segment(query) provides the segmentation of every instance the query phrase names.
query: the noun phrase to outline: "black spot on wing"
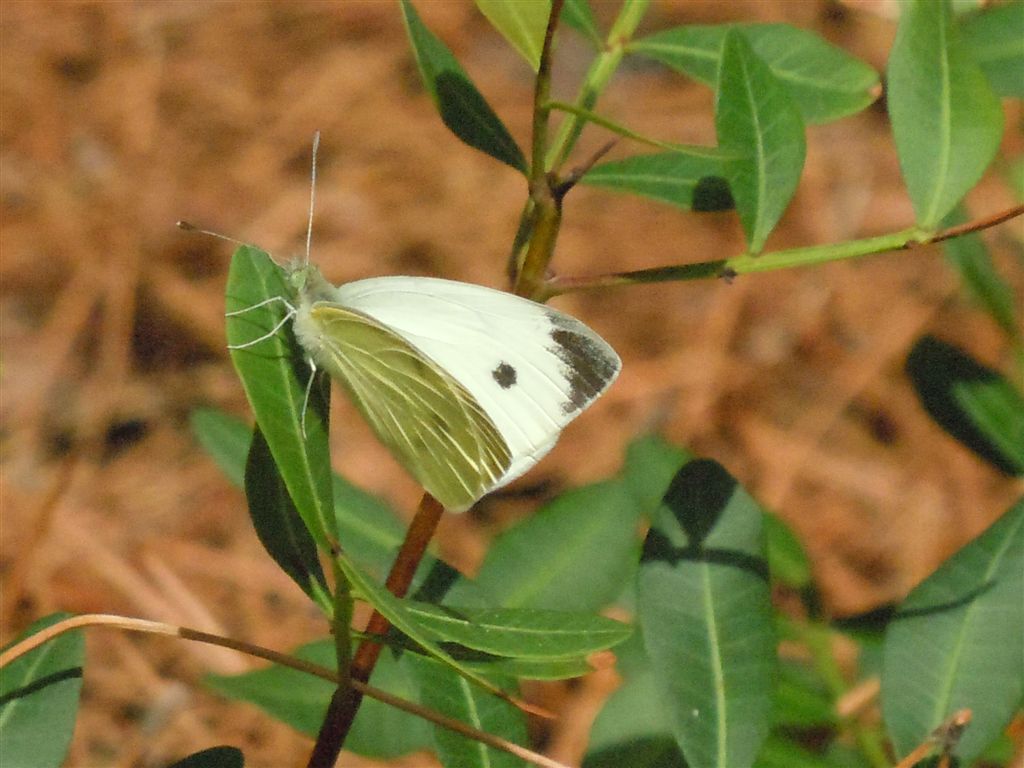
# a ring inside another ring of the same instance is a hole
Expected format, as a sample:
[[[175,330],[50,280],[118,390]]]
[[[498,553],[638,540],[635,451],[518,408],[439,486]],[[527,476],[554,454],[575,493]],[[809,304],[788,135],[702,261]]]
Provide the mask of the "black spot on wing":
[[[491,372],[494,379],[502,389],[508,389],[517,383],[517,372],[515,368],[506,362],[502,362]]]
[[[563,362],[562,371],[569,385],[569,399],[561,405],[564,414],[570,415],[584,408],[603,391],[616,375],[620,364],[614,353],[604,342],[581,323],[561,313],[549,312],[548,316],[551,323],[550,337],[553,343],[549,350]]]

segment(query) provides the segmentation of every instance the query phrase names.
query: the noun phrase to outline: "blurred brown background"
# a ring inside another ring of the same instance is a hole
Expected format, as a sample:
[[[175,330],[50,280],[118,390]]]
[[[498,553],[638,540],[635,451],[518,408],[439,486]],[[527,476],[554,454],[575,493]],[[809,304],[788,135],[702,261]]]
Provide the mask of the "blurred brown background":
[[[1,640],[6,642],[34,618],[56,610],[119,613],[189,625],[283,650],[325,634],[326,628],[295,587],[261,552],[241,497],[196,445],[186,423],[192,409],[212,405],[247,418],[247,409],[223,345],[223,289],[231,245],[175,230],[179,218],[258,244],[281,257],[300,252],[305,232],[311,136],[323,132],[313,256],[334,282],[381,274],[431,274],[504,287],[503,267],[526,189],[522,177],[452,138],[422,91],[394,2],[227,3],[7,3],[0,8],[2,213],[2,425]],[[902,372],[902,359],[920,333],[934,332],[998,369],[1010,363],[999,333],[965,298],[936,248],[718,283],[642,286],[557,300],[604,335],[624,357],[623,375],[607,396],[568,430],[555,453],[519,485],[550,493],[615,472],[627,439],[650,427],[722,463],[764,503],[791,523],[809,550],[828,610],[845,615],[898,599],[955,549],[990,523],[1021,490],[949,439],[923,414]],[[303,765],[310,742],[251,708],[219,701],[198,683],[204,671],[237,672],[254,666],[247,657],[180,642],[96,630],[89,634],[84,702],[69,765],[160,765],[207,745],[233,742],[254,766]],[[808,162],[798,196],[768,247],[823,243],[892,231],[913,221],[881,106],[810,132]],[[580,187],[569,196],[555,267],[562,274],[585,274],[727,257],[742,250],[741,232],[733,214],[692,215],[646,201]],[[873,3],[749,2],[655,2],[642,30],[732,20],[787,21],[816,31],[882,70],[894,29]],[[522,145],[527,146],[532,81],[528,69],[467,2],[419,2],[424,21],[447,42]],[[658,68],[629,59],[598,107],[638,130],[673,141],[714,143],[710,92]],[[408,514],[419,495],[338,396],[333,433],[335,466]],[[472,573],[492,537],[531,505],[498,501],[443,523],[438,548],[452,562]],[[597,694],[585,684],[562,696],[563,716],[545,735],[553,755],[578,761]],[[569,99],[589,59],[582,39],[564,31],[556,63],[556,93]],[[1012,225],[986,234],[998,263],[1020,293],[1024,278],[1009,253]],[[1010,206],[1010,193],[991,177],[969,199],[976,215]],[[1020,105],[1009,107],[1006,153],[1022,152]],[[608,138],[595,130],[581,144],[578,161]],[[422,754],[400,764],[432,765]],[[614,153],[645,151],[622,142]]]

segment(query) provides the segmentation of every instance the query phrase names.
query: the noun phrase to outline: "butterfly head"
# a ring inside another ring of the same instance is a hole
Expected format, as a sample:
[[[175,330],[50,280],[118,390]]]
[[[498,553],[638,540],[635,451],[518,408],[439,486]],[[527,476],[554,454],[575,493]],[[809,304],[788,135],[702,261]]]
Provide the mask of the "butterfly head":
[[[318,301],[330,301],[335,289],[322,275],[318,268],[302,259],[295,259],[284,266],[285,275],[287,284],[294,298],[300,303],[312,303]]]

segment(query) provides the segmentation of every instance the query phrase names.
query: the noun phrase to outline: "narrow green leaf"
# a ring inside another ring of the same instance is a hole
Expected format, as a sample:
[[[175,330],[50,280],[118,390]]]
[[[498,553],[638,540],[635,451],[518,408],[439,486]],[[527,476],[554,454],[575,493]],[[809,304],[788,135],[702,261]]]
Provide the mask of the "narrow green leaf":
[[[289,322],[278,333],[255,344],[231,351],[231,356],[256,419],[292,499],[307,528],[319,546],[326,548],[328,538],[336,538],[327,434],[329,382],[325,377],[321,386],[314,386],[305,420],[306,438],[302,431],[302,408],[310,370],[292,333]],[[233,254],[226,290],[226,307],[229,312],[253,307],[269,298],[289,296],[282,272],[263,251],[243,245]],[[230,345],[250,344],[276,327],[284,316],[284,308],[279,301],[227,318],[227,338]]]
[[[1002,731],[1024,698],[1024,520],[1024,502],[1022,498],[982,534],[958,551],[906,598],[887,633],[882,681],[882,712],[897,754],[904,755],[916,747],[941,723],[962,708],[970,708],[974,717],[953,751],[966,766]]]
[[[675,27],[637,40],[629,45],[628,51],[656,60],[713,88],[717,88],[723,41],[729,30],[739,30],[750,43],[756,55],[766,63],[780,83],[784,85],[796,103],[804,120],[810,124],[826,123],[860,111],[877,99],[879,76],[871,67],[813,33],[785,24],[734,24],[728,25]]]
[[[973,59],[981,68],[990,85],[997,94],[1004,97],[1024,98],[1024,2],[1017,1],[988,8],[966,19],[961,28],[964,44]]]
[[[78,710],[85,656],[84,637],[82,631],[72,631],[61,635],[0,668],[0,743],[2,747],[2,762],[6,765],[28,768],[56,768],[63,765],[71,741]],[[64,613],[50,615],[33,623],[15,642],[22,640],[70,616]]]
[[[316,736],[335,687],[331,682],[293,669],[274,665],[263,669],[234,676],[209,675],[205,681],[214,690],[231,699],[247,702],[261,708],[273,717],[310,736]],[[430,729],[426,721],[366,697],[362,704],[345,745],[347,750],[369,757],[388,759],[431,747]],[[382,653],[370,681],[371,685],[408,700],[415,700],[415,688],[390,653]],[[292,654],[296,657],[330,669],[336,669],[334,640],[322,640],[301,647]]]
[[[493,693],[496,689],[493,683],[455,659],[438,645],[432,632],[421,625],[415,616],[409,611],[404,601],[390,593],[384,586],[377,583],[371,578],[343,552],[336,554],[336,561],[358,597],[371,604],[391,625],[395,629],[421,648],[424,653],[453,669],[457,674]]]
[[[582,613],[533,609],[497,609],[487,610],[445,607],[407,601],[406,607],[419,624],[430,631],[441,641],[457,643],[467,648],[496,655],[522,659],[551,660],[583,656],[612,647],[630,636],[632,629],[629,625],[600,616]]]
[[[419,700],[425,706],[473,727],[521,745],[528,744],[525,715],[510,703],[487,693],[472,685],[449,668],[431,659],[413,654],[404,654],[401,662],[419,686]],[[463,768],[519,768],[525,764],[522,759],[437,726],[433,732],[438,757],[442,765]],[[514,690],[514,681],[505,680],[503,688],[510,691]]]
[[[1024,475],[1024,399],[1001,374],[979,363],[957,347],[930,336],[925,336],[918,340],[908,356],[905,367],[924,408],[942,429],[997,469],[1007,475]]]
[[[755,254],[761,251],[767,238],[788,205],[797,187],[805,157],[804,127],[799,112],[785,88],[753,51],[739,31],[729,31],[724,40],[718,86],[715,121],[720,149],[738,156],[723,165],[747,239],[749,252]]]
[[[495,539],[477,575],[476,584],[489,596],[492,603],[510,608],[529,607],[557,610],[599,610],[617,597],[635,567],[639,543],[637,536],[639,507],[621,482],[605,482],[567,492]]]
[[[210,455],[232,483],[241,489],[244,485],[245,466],[251,441],[252,429],[236,418],[223,411],[211,408],[200,408],[190,413],[190,426],[195,437],[206,452]]]
[[[586,184],[640,195],[689,210],[702,211],[726,210],[733,206],[721,161],[715,158],[671,152],[637,156],[598,164],[584,175],[582,182]]]
[[[329,615],[332,609],[332,601],[319,560],[315,542],[300,517],[291,499],[261,431],[257,428],[254,432],[245,473],[245,487],[251,519],[258,537],[269,554],[305,593]]]
[[[477,7],[503,37],[523,56],[534,72],[538,71],[546,28],[551,10],[550,0],[532,0],[526,3],[519,0],[475,0]]]
[[[231,746],[215,746],[192,754],[172,764],[167,768],[244,768],[244,755],[238,748]]]
[[[769,731],[775,660],[775,641],[762,531],[762,513],[758,506],[723,468],[712,460],[692,460],[675,477],[646,540],[637,585],[638,615],[642,636],[674,734],[689,765],[741,768],[751,765]]]
[[[545,681],[556,681],[582,677],[594,671],[593,667],[582,657],[558,659],[521,659],[502,657],[492,657],[481,660],[468,655],[465,659],[460,659],[464,665],[490,680],[503,677],[519,679]]]
[[[522,152],[502,122],[473,84],[469,77],[447,47],[423,23],[409,0],[400,0],[405,25],[425,87],[434,100],[444,123],[461,141],[526,174],[526,162]]]
[[[974,233],[951,239],[943,243],[946,258],[957,270],[968,292],[987,312],[1003,331],[1011,342],[1020,342],[1024,333],[1018,317],[1017,302],[1011,287],[996,271],[988,249],[980,235]],[[957,210],[943,221],[943,226],[953,226],[967,220],[963,211]]]
[[[950,18],[948,3],[925,0],[909,0],[901,5],[901,16],[888,65],[888,107],[901,168],[919,225],[928,229],[934,228],[979,180],[998,149],[1003,129],[1003,115],[1000,104],[979,67],[971,58]]]
[[[563,6],[561,20],[565,24],[586,36],[595,46],[600,47],[602,43],[601,34],[592,10],[588,0],[566,0]]]

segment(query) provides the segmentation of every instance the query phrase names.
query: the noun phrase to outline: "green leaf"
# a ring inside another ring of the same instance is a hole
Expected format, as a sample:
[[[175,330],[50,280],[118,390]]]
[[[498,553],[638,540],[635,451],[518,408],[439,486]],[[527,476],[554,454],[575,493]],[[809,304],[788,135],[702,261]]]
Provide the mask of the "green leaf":
[[[244,768],[244,756],[241,750],[232,746],[215,746],[192,754],[172,764],[167,768]]]
[[[982,238],[976,232],[948,240],[943,244],[946,258],[957,270],[965,286],[974,299],[984,308],[1012,342],[1019,342],[1023,336],[1018,315],[1017,302],[1011,287],[995,270],[989,251]],[[966,215],[958,210],[943,222],[943,226],[952,226],[966,221]]]
[[[209,676],[205,679],[211,688],[232,699],[247,702],[259,707],[275,718],[310,736],[316,736],[336,685],[328,681],[290,668],[274,665],[263,669],[234,676]],[[368,757],[384,759],[392,758],[431,747],[430,727],[423,720],[369,698],[364,698],[345,744],[346,749]],[[371,685],[408,700],[415,699],[415,690],[405,673],[389,653],[382,653],[370,680]],[[296,649],[293,656],[330,669],[336,669],[334,640],[321,640]]]
[[[433,660],[412,654],[404,654],[401,662],[419,686],[419,700],[425,706],[473,727],[521,745],[528,743],[525,715],[510,703],[487,693],[472,685],[449,668]],[[438,757],[442,765],[463,768],[519,768],[525,764],[521,759],[503,751],[497,750],[444,728],[435,725],[433,732]],[[504,688],[513,690],[514,682],[506,679]]]
[[[84,637],[82,631],[71,631],[58,636],[0,668],[0,740],[4,764],[21,768],[56,768],[63,765],[71,741],[78,709],[85,656]],[[20,641],[70,616],[65,613],[52,614],[33,623],[15,642]]]
[[[990,85],[997,94],[1004,97],[1024,98],[1024,3],[1019,1],[991,7],[966,19],[960,29],[965,47],[973,59],[981,68]]]
[[[762,532],[762,513],[758,506],[722,467],[711,460],[694,460],[678,471],[645,542],[637,586],[638,617],[643,639],[674,734],[689,765],[741,768],[751,765],[769,731],[775,660],[775,640]]]
[[[409,0],[401,0],[403,19],[425,87],[432,97],[446,126],[462,141],[525,174],[526,162],[522,152],[504,125],[480,93],[447,47],[423,23]]]
[[[720,149],[738,157],[725,162],[724,169],[747,238],[749,252],[755,254],[761,251],[767,238],[788,205],[798,184],[805,157],[804,127],[799,112],[785,88],[753,51],[740,32],[730,31],[724,39],[718,86],[715,121]]]
[[[294,337],[289,323],[273,336],[251,344],[279,324],[284,316],[284,308],[279,301],[227,318],[227,336],[230,345],[252,345],[231,350],[231,356],[256,419],[291,497],[307,528],[319,546],[327,549],[328,538],[336,538],[327,432],[327,413],[329,397],[329,379],[322,378],[323,386],[314,386],[305,420],[306,438],[302,430],[302,409],[310,370]],[[254,307],[269,298],[289,296],[282,272],[264,252],[250,246],[241,246],[233,255],[227,283],[226,302],[228,312]]]
[[[404,528],[389,505],[337,474],[333,474],[333,502],[338,539],[364,568],[382,577],[389,569],[404,537]],[[193,421],[201,424],[204,442],[221,468],[231,477],[236,474],[243,479],[253,430],[241,421],[222,412],[210,411]],[[449,591],[465,604],[471,597],[478,601],[471,583],[446,564],[427,553],[421,562],[414,584],[423,589],[431,589],[429,596],[437,598]]]
[[[532,0],[526,3],[519,0],[475,0],[477,7],[503,37],[523,56],[535,73],[538,71],[546,29],[551,10],[550,0]]]
[[[588,0],[565,0],[560,21],[584,35],[597,47],[601,47],[602,43],[601,34]]]
[[[750,43],[757,56],[767,64],[777,79],[789,92],[807,123],[815,124],[829,122],[862,110],[878,97],[879,76],[871,67],[813,33],[785,24],[733,24],[729,25],[675,27],[637,40],[629,45],[628,51],[656,60],[713,88],[717,89],[723,41],[730,30],[739,30]]]
[[[535,514],[498,536],[492,544],[476,578],[476,583],[489,597],[492,604],[513,608],[530,607],[557,610],[598,611],[617,597],[634,568],[639,545],[636,532],[639,508],[621,482],[605,482],[570,491],[547,504]]]
[[[581,613],[533,609],[471,609],[407,602],[407,608],[420,625],[431,631],[438,640],[457,643],[467,648],[491,654],[522,659],[553,660],[583,656],[615,646],[630,636],[632,629],[629,625],[600,616]]]
[[[210,455],[232,483],[241,489],[244,485],[245,469],[252,433],[252,429],[236,418],[220,410],[209,408],[201,408],[193,411],[190,416],[190,427],[197,440],[206,452]]]
[[[378,584],[371,578],[343,552],[336,554],[336,561],[358,597],[371,604],[391,625],[395,629],[421,648],[424,653],[446,665],[462,676],[492,693],[496,690],[493,683],[457,660],[439,646],[432,632],[420,624],[416,617],[407,607],[405,601],[392,594],[382,585]]]
[[[266,550],[297,585],[329,615],[332,611],[332,601],[318,557],[316,545],[293,504],[261,431],[257,428],[254,432],[245,473],[245,487],[251,519],[258,537]]]
[[[882,681],[883,715],[898,756],[908,754],[940,724],[963,707],[973,710],[972,720],[953,752],[967,765],[1003,730],[1024,696],[1024,502],[1022,498],[982,534],[958,551],[906,597],[887,633]]]
[[[923,336],[914,346],[907,358],[906,369],[924,408],[942,429],[1001,472],[1008,475],[1024,475],[1024,399],[998,372],[980,364],[961,350],[931,336]]]
[[[636,194],[690,210],[701,211],[716,211],[729,209],[733,206],[721,161],[716,158],[672,152],[665,152],[627,158],[598,164],[583,176],[582,182],[588,185]]]
[[[909,0],[901,5],[901,15],[888,66],[888,107],[901,168],[919,225],[927,229],[933,229],[979,180],[998,149],[1003,128],[1003,113],[999,102],[977,64],[972,60],[951,20],[948,3],[929,0]]]

